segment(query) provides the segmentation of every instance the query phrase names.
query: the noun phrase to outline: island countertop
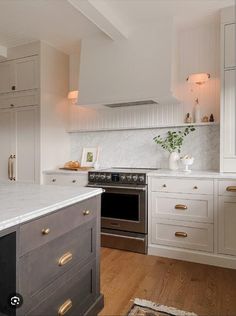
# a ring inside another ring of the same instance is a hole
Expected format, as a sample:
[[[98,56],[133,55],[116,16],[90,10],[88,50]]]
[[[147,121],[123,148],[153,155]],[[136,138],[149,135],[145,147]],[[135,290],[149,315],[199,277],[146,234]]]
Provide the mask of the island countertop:
[[[98,188],[79,187],[57,186],[45,185],[12,183],[4,182],[0,182],[0,231],[14,226],[44,215],[67,206],[84,200],[100,194],[104,191]]]

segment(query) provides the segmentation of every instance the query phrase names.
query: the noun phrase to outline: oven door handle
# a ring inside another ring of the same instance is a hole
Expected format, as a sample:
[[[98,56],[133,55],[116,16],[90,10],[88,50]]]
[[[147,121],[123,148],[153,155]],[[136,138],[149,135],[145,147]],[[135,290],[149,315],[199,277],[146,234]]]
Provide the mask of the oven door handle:
[[[87,187],[95,187],[99,188],[100,187],[106,189],[106,188],[111,189],[109,188],[114,189],[126,189],[130,190],[145,191],[147,190],[147,187],[146,186],[142,187],[136,187],[120,186],[110,186],[101,184],[101,186],[98,185],[88,184]]]

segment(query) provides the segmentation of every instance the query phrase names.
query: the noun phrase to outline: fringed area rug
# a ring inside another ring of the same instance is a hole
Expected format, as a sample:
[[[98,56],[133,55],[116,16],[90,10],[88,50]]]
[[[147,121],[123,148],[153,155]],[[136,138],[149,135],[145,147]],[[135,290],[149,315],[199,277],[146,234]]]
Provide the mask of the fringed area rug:
[[[147,300],[141,299],[136,298],[132,307],[129,313],[128,312],[128,316],[197,316],[197,314],[190,312],[183,311],[176,309],[172,307],[168,307],[163,305],[157,304],[153,302]]]

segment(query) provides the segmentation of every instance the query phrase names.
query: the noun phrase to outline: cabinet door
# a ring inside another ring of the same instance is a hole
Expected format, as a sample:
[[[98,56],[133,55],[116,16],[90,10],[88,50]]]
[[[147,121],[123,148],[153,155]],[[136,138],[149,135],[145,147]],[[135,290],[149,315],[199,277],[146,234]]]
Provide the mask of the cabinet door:
[[[9,110],[0,110],[0,146],[1,150],[0,159],[0,179],[3,180],[7,180],[9,179],[8,170],[9,157],[13,152],[12,143],[13,132],[12,134],[13,124],[12,126],[13,120],[13,111]]]
[[[39,130],[39,111],[38,107],[25,107],[27,108],[16,109],[14,113],[15,113],[15,145],[16,151],[15,153],[16,157],[14,165],[14,175],[17,181],[22,182],[26,182],[33,183],[38,182],[39,174],[38,176],[39,165],[38,161],[39,157],[39,136],[38,138]]]
[[[18,91],[34,89],[38,87],[38,60],[37,56],[32,56],[34,57],[29,57],[18,59],[14,61],[15,81],[15,90]]]
[[[229,24],[225,25],[224,36],[225,40],[224,42],[225,50],[224,48],[225,56],[225,68],[231,68],[236,66],[236,58],[235,45],[236,47],[235,38],[236,34],[235,29],[235,23],[231,23],[233,24]]]
[[[219,232],[218,236],[219,240],[219,253],[231,255],[236,255],[236,228],[235,230],[236,224],[236,198],[230,197],[225,197],[221,196],[223,197],[219,197]]]
[[[11,91],[12,91],[13,79],[13,62],[1,62],[0,65],[0,93],[7,93]]]
[[[235,92],[236,86],[235,88],[236,82],[236,70],[229,70],[225,72],[224,98],[223,111],[223,127],[222,125],[223,131],[223,171],[228,172],[236,172],[236,96]]]

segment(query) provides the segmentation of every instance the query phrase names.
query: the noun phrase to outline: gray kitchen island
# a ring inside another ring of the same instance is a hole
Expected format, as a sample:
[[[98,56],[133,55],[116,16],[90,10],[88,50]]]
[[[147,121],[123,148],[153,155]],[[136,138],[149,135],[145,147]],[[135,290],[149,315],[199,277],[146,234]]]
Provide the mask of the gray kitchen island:
[[[0,182],[0,315],[14,316],[33,315],[37,316],[46,315],[50,316],[77,315],[96,315],[103,308],[103,296],[100,292],[100,206],[102,190],[82,187],[74,188],[70,187],[23,184]]]

